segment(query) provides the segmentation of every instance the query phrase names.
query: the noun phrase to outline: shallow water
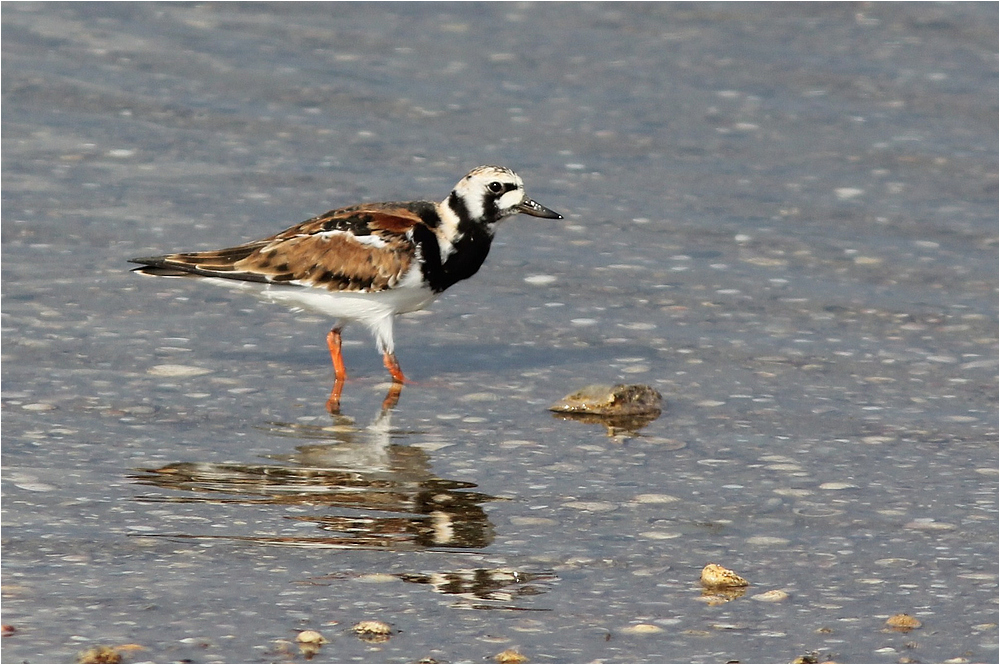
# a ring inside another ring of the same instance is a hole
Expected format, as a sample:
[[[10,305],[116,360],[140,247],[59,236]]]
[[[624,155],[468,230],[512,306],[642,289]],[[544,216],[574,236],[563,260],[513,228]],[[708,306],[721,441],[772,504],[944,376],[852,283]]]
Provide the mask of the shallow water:
[[[312,660],[346,662],[481,661],[514,647],[534,662],[788,661],[812,653],[841,662],[997,661],[997,8],[987,5],[369,5],[5,4],[3,15],[3,621],[17,630],[2,641],[4,661],[66,661],[93,644],[141,644],[129,661],[261,662],[305,659],[292,642],[300,629],[317,628],[329,641]],[[443,197],[460,176],[481,162],[517,168],[533,198],[567,216],[564,221],[510,219],[480,274],[397,324],[397,354],[413,384],[384,412],[387,376],[365,330],[348,327],[342,417],[325,413],[331,372],[323,338],[331,322],[186,281],[142,279],[127,272],[129,256],[222,246],[269,234],[329,208],[361,201]],[[667,400],[662,417],[631,433],[553,416],[546,406],[586,384],[649,383]],[[710,561],[733,568],[753,584],[743,597],[703,597],[697,578]],[[366,618],[387,621],[397,632],[384,644],[359,641],[349,628]],[[910,634],[883,632],[887,616],[915,615],[924,625]],[[779,589],[789,598],[767,603],[759,594]]]

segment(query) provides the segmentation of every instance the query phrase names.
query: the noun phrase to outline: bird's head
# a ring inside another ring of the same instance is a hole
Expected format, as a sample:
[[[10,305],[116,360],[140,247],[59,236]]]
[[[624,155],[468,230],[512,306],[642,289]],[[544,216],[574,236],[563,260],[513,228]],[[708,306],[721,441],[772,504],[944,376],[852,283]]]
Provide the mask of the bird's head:
[[[455,187],[445,203],[461,218],[465,217],[471,221],[490,225],[512,215],[520,213],[548,219],[562,219],[562,215],[551,210],[527,197],[522,179],[513,171],[505,167],[493,166],[480,166],[468,173]]]

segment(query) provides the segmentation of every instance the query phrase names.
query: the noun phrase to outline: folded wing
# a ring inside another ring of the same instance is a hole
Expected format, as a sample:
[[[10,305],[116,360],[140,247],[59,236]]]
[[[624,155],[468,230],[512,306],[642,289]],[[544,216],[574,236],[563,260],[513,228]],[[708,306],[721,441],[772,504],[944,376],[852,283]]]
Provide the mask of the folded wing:
[[[161,276],[197,276],[325,288],[334,291],[380,291],[394,286],[410,268],[414,259],[415,247],[410,230],[422,220],[411,204],[368,204],[327,212],[271,237],[220,250],[171,254],[130,260],[144,265],[136,271]]]

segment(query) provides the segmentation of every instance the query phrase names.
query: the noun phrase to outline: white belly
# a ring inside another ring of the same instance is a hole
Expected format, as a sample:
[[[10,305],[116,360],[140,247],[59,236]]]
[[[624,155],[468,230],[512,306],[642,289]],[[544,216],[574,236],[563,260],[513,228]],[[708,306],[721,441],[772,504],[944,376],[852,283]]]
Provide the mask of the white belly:
[[[272,285],[265,285],[260,294],[265,299],[295,307],[300,307],[335,318],[368,322],[372,320],[418,310],[423,308],[435,299],[436,295],[419,284],[416,288],[400,285],[392,289],[373,293],[351,292],[332,292],[318,288]]]
[[[358,321],[368,326],[376,338],[380,351],[392,353],[393,349],[393,317],[398,314],[420,310],[436,299],[437,295],[423,285],[419,267],[414,266],[394,288],[377,292],[347,292],[329,291],[322,288],[240,281],[220,278],[201,278],[201,280],[242,292],[250,293],[262,299],[294,308],[300,308],[319,313],[341,322]]]

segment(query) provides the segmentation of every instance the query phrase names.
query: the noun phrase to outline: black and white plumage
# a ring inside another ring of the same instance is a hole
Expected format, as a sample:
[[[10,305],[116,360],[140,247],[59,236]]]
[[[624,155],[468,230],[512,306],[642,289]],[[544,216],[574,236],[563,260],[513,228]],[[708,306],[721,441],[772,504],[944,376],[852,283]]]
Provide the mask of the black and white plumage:
[[[220,250],[178,253],[130,260],[143,266],[134,270],[147,275],[199,278],[252,288],[267,299],[316,311],[338,320],[326,338],[339,384],[347,377],[340,350],[340,331],[347,321],[360,321],[370,328],[394,381],[401,384],[405,379],[394,354],[393,323],[394,315],[423,309],[448,287],[475,274],[486,259],[498,222],[519,212],[552,220],[563,217],[526,196],[522,179],[509,168],[482,165],[463,177],[442,203],[423,201],[363,204],[330,211],[269,237]]]

